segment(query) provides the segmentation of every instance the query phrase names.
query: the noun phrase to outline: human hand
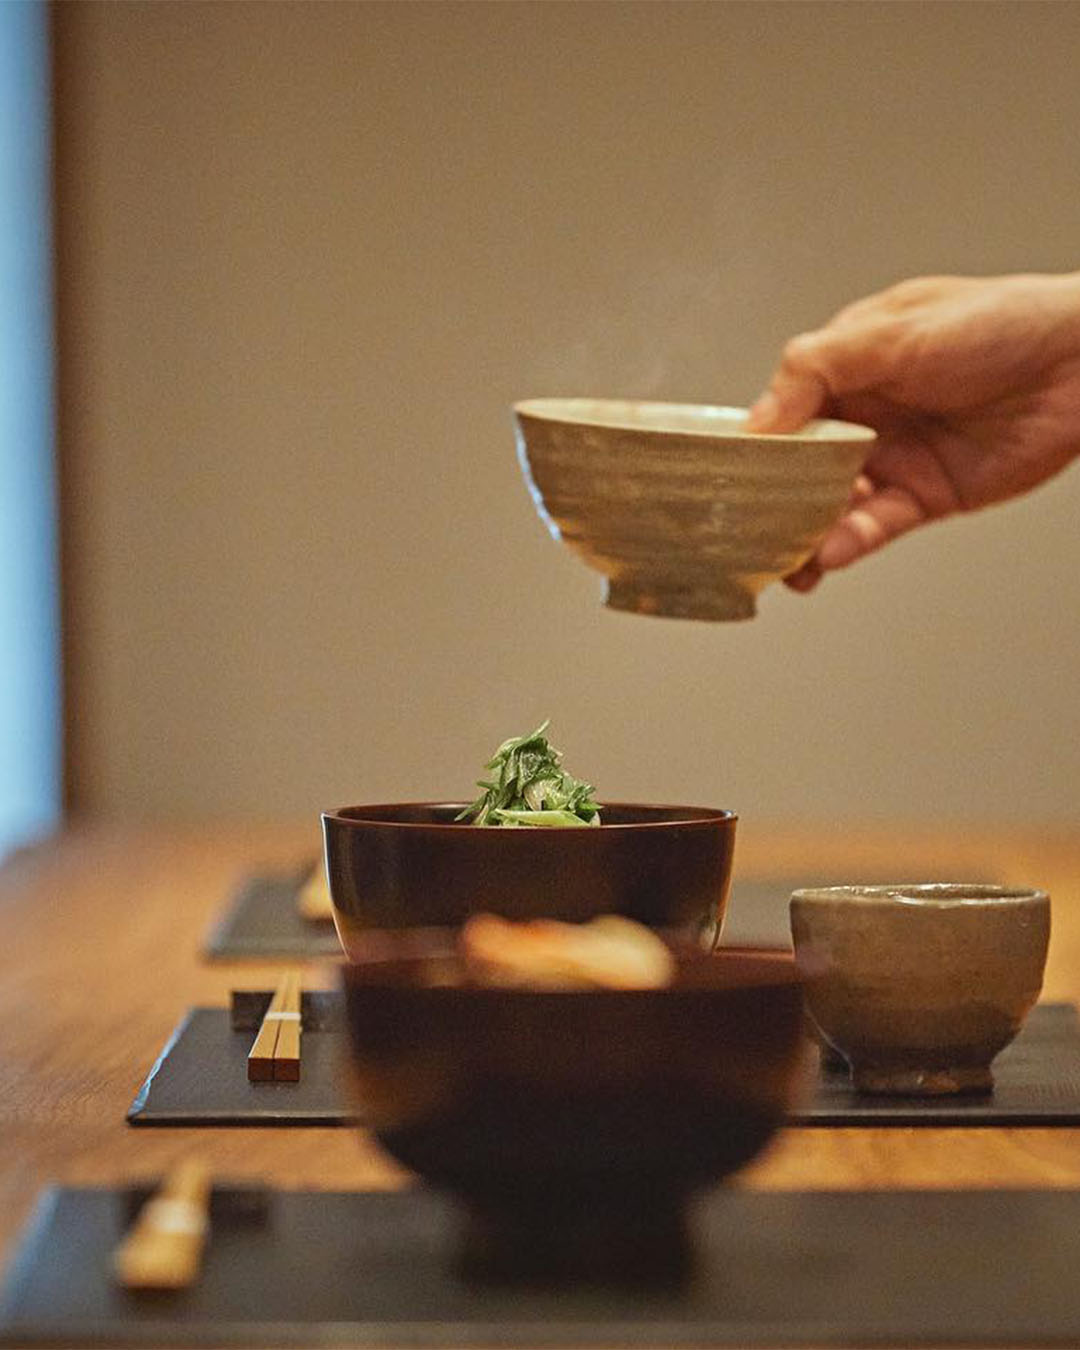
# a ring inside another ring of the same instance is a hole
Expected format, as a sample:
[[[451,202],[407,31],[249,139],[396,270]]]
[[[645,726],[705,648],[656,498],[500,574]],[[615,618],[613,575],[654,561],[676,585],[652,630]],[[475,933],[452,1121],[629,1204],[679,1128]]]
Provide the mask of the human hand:
[[[920,524],[1019,495],[1063,469],[1080,451],[1080,273],[1061,276],[1021,275],[992,278],[929,277],[909,280],[847,306],[822,328],[789,341],[766,391],[752,408],[748,429],[765,432],[791,432],[816,415],[867,423],[879,436],[856,484],[847,512],[825,537],[813,558],[786,580],[795,590],[810,591],[826,571],[844,567]]]

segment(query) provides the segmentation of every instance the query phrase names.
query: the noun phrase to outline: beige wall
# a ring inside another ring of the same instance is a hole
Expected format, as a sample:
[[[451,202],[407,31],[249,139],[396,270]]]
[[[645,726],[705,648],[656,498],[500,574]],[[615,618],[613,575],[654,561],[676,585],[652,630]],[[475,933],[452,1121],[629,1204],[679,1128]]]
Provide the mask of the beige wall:
[[[1077,671],[1080,654],[1080,469],[1019,503],[913,536],[804,599],[774,588],[751,624],[707,626],[610,615],[599,607],[599,581],[548,539],[519,479],[507,409],[515,398],[564,392],[743,403],[755,395],[782,340],[860,293],[916,272],[1080,267],[1080,6],[1051,4],[64,4],[59,7],[64,426],[68,499],[73,798],[84,811],[122,816],[291,815],[346,801],[467,794],[489,748],[549,715],[568,766],[612,797],[687,799],[738,808],[745,818],[1075,818],[1080,784]]]

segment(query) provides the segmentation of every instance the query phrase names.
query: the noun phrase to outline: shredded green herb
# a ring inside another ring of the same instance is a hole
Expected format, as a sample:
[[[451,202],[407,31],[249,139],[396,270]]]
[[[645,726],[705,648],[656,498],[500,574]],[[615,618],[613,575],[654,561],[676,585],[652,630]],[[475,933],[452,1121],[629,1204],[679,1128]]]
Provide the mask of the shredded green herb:
[[[485,767],[492,772],[492,778],[478,780],[477,784],[483,791],[476,801],[459,813],[457,820],[470,820],[480,826],[527,827],[573,827],[600,825],[600,807],[593,797],[594,787],[573,777],[560,768],[561,754],[550,745],[545,734],[550,722],[546,721],[531,734],[506,740]]]

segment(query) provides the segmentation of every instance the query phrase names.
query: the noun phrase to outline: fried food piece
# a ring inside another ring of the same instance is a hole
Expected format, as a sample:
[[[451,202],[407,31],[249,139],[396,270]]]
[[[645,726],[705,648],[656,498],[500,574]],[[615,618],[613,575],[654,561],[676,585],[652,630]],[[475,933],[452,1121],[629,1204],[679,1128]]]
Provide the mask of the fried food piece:
[[[617,915],[605,915],[582,924],[548,920],[512,922],[487,913],[470,918],[461,931],[459,942],[468,977],[478,984],[504,987],[561,990],[592,988],[645,989],[664,987],[673,981],[676,963],[668,946],[649,928]]]
[[[297,899],[297,909],[303,918],[310,921],[333,920],[333,908],[324,867],[320,863],[314,869],[299,891]]]

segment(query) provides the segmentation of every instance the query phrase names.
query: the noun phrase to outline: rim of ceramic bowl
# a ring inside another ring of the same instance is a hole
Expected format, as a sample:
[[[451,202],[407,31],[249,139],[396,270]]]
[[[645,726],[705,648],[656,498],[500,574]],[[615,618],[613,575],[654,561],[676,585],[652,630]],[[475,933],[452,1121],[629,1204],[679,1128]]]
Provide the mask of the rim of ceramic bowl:
[[[600,802],[602,829],[609,833],[615,831],[685,828],[738,820],[738,812],[721,808],[637,802],[612,802]],[[361,824],[375,825],[404,830],[451,830],[474,829],[485,835],[500,836],[519,836],[522,831],[486,826],[474,826],[471,822],[398,820],[387,814],[360,814],[365,813],[387,813],[437,808],[444,811],[460,812],[471,806],[472,802],[455,802],[442,800],[387,803],[342,806],[321,813],[321,819],[349,826]],[[654,820],[608,824],[603,822],[603,810],[642,810],[666,813],[664,818]],[[555,831],[560,837],[578,837],[595,833],[587,828],[583,829],[562,829]],[[528,835],[550,835],[553,830],[525,830]]]
[[[734,419],[745,422],[748,409],[726,405],[692,404],[647,400],[550,397],[519,401],[513,405],[513,414],[553,423],[599,427],[616,430],[641,431],[656,435],[673,435],[717,439],[774,441],[778,443],[804,443],[808,441],[846,441],[869,444],[877,439],[877,432],[862,424],[832,419],[813,419],[794,432],[782,433],[751,432],[730,423]],[[678,419],[699,419],[704,425],[675,425]]]
[[[898,904],[916,906],[957,907],[968,905],[1040,903],[1049,899],[1048,892],[1037,888],[1010,886],[986,883],[938,882],[934,883],[898,883],[867,885],[847,885],[795,889],[791,896],[791,901],[847,901],[866,904]]]

